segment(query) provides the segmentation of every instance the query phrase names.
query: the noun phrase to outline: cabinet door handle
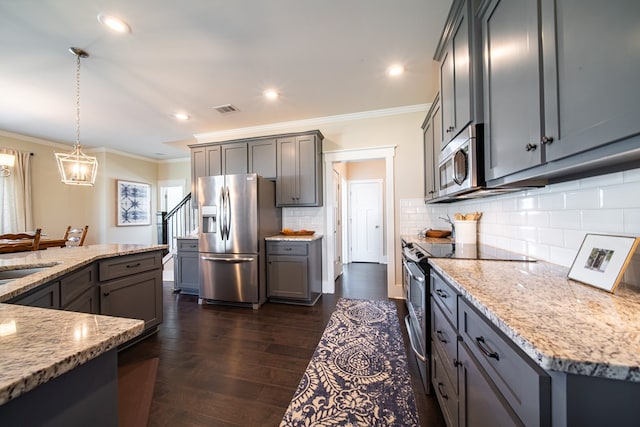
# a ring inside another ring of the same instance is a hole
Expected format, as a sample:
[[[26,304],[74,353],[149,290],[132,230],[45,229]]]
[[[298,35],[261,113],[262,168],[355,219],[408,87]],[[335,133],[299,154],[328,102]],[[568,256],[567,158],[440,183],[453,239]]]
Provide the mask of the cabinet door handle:
[[[456,358],[453,359],[453,364],[455,367],[462,366],[462,362],[461,362]]]
[[[481,337],[475,337],[476,342],[482,353],[486,356],[490,358],[493,358],[499,361],[499,355],[497,352],[493,351],[487,346],[486,345],[485,340],[483,336],[479,336]]]
[[[553,142],[554,140],[554,138],[549,136],[543,136],[541,139],[541,144],[549,144]]]
[[[133,268],[138,267],[142,264],[139,262],[138,263],[132,264],[128,264],[127,263],[126,268]]]
[[[283,250],[288,251],[292,251],[292,248],[283,248]]]
[[[439,341],[446,344],[448,341],[444,337],[441,330],[437,330],[436,333],[436,335]]]
[[[440,289],[436,289],[435,291],[438,296],[443,299],[444,299],[448,298],[448,294],[444,291]]]
[[[527,144],[525,148],[527,152],[531,151],[535,151],[537,148],[537,144],[536,144],[531,143]]]
[[[438,390],[440,394],[443,398],[443,399],[448,400],[448,395],[444,393],[444,392],[442,388],[443,387],[443,383],[439,382],[437,386]]]
[[[109,296],[110,294],[110,292],[105,292],[104,291],[103,296]]]

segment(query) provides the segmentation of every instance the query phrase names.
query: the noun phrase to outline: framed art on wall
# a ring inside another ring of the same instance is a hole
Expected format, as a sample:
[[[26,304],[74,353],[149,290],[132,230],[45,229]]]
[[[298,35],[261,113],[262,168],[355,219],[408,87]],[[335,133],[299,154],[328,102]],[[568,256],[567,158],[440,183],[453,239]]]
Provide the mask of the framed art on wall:
[[[623,274],[635,251],[640,239],[635,237],[593,234],[586,234],[582,244],[568,274],[570,278],[613,293],[622,278]]]
[[[150,184],[120,180],[117,180],[117,226],[126,226],[147,225],[151,225],[151,188]]]

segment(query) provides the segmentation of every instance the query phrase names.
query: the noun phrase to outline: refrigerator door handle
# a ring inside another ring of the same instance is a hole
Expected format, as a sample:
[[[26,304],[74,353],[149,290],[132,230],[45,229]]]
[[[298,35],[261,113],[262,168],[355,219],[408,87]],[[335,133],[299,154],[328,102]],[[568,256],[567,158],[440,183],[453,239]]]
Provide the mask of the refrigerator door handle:
[[[226,190],[226,212],[225,216],[226,222],[225,220],[226,230],[226,238],[229,239],[231,223],[231,206],[229,188],[227,185]]]
[[[252,262],[256,259],[254,258],[247,257],[237,258],[223,258],[204,256],[199,257],[203,260],[208,261],[216,262],[235,263]]]
[[[222,238],[224,241],[224,219],[222,215],[223,211],[224,197],[224,189],[221,189],[220,192],[218,204],[218,221],[221,240]]]

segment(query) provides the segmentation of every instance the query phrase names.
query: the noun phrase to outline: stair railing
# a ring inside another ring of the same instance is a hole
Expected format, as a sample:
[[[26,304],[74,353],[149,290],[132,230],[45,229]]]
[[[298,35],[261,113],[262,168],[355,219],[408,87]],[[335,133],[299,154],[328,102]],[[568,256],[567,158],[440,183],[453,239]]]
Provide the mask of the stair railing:
[[[191,192],[189,193],[172,209],[168,212],[157,212],[158,222],[158,244],[168,244],[168,251],[174,254],[176,247],[176,237],[183,236],[190,234],[197,227],[197,219],[192,202]]]

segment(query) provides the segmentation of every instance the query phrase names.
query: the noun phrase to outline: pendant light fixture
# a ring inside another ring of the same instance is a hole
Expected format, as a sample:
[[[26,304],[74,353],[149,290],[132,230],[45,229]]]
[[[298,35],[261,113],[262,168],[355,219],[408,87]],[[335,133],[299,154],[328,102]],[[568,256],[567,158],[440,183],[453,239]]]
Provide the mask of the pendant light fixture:
[[[77,47],[72,47],[68,50],[76,56],[76,143],[72,152],[68,154],[64,153],[55,153],[57,163],[62,182],[66,184],[90,186],[94,185],[98,165],[96,157],[86,155],[82,151],[80,141],[80,66],[81,58],[85,58],[89,56],[87,52]]]

